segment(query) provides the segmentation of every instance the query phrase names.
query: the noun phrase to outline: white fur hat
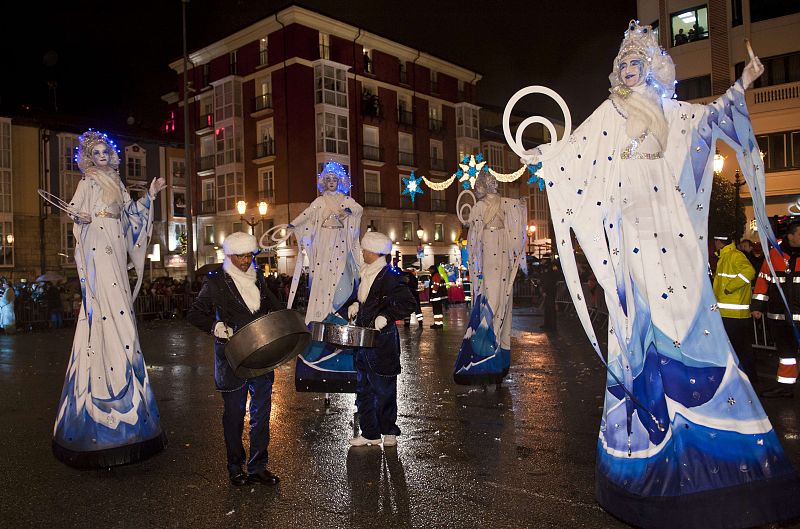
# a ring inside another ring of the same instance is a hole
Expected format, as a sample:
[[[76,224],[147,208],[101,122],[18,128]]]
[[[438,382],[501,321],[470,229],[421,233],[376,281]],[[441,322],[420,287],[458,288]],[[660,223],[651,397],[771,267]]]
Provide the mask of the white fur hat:
[[[392,240],[383,233],[373,231],[365,234],[361,242],[362,249],[381,255],[386,255],[391,253],[392,249]]]
[[[224,239],[223,246],[224,255],[237,255],[256,252],[258,248],[256,239],[253,235],[243,232],[236,232],[229,235]]]

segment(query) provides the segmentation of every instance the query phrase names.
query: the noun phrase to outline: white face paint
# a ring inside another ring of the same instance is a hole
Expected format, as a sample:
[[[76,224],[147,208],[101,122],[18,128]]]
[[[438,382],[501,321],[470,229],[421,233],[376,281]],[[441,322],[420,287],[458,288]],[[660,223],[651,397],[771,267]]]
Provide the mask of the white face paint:
[[[619,64],[619,73],[622,83],[629,88],[635,87],[644,82],[644,59],[636,56],[627,56]]]
[[[110,148],[106,145],[101,143],[93,147],[91,155],[93,161],[96,166],[100,167],[109,165],[111,154]]]
[[[324,178],[324,182],[326,191],[335,192],[338,186],[338,177],[333,174],[327,174]]]

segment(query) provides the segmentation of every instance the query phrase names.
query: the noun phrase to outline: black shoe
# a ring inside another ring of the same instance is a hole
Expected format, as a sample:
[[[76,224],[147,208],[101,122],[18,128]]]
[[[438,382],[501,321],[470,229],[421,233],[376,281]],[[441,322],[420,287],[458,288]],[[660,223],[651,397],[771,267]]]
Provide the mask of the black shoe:
[[[247,484],[248,480],[248,475],[240,471],[235,473],[230,473],[229,478],[232,485],[237,486],[243,486]]]
[[[247,476],[247,482],[252,484],[253,483],[258,483],[270,486],[274,486],[280,481],[279,477],[275,475],[268,470],[264,469],[264,470],[256,473],[252,473]]]
[[[780,387],[776,387],[771,389],[763,391],[758,394],[763,398],[794,398],[794,393],[793,389],[789,388]]]

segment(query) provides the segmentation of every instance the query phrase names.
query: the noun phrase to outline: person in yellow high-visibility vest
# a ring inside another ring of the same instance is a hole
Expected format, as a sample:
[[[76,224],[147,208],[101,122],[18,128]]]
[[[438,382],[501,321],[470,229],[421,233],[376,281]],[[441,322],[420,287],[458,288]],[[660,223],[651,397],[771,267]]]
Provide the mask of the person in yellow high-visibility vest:
[[[757,380],[756,363],[752,348],[754,334],[750,308],[752,289],[752,281],[757,273],[745,254],[737,249],[736,245],[726,237],[714,237],[714,244],[719,258],[713,280],[713,288],[719,310],[726,332],[739,361],[740,368],[748,377],[752,385],[756,386]]]

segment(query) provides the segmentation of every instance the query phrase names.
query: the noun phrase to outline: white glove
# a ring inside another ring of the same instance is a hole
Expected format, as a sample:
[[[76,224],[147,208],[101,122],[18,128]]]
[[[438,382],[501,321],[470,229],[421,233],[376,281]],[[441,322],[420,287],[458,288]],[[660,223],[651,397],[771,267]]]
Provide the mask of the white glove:
[[[152,198],[155,198],[162,189],[166,187],[166,180],[162,177],[153,179],[149,188],[149,193]]]
[[[758,57],[751,55],[751,59],[743,70],[741,77],[744,89],[750,88],[755,80],[759,78],[764,71],[764,67]]]
[[[379,331],[383,329],[388,323],[388,322],[385,316],[380,315],[376,317],[375,322],[375,329],[379,330]]]
[[[535,149],[528,150],[524,156],[520,157],[520,163],[526,166],[529,165],[534,165],[538,163],[539,159],[542,154],[541,149],[537,148],[533,148]]]
[[[348,308],[347,314],[349,319],[353,320],[351,319],[355,318],[359,310],[360,306],[361,305],[357,302],[353,302]]]
[[[214,328],[213,333],[215,337],[222,339],[229,339],[234,333],[233,329],[227,325],[223,322],[217,322]]]

